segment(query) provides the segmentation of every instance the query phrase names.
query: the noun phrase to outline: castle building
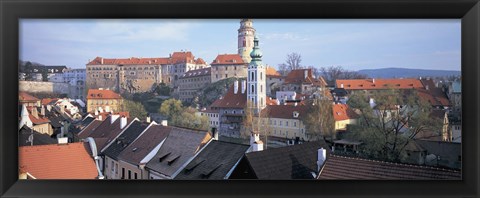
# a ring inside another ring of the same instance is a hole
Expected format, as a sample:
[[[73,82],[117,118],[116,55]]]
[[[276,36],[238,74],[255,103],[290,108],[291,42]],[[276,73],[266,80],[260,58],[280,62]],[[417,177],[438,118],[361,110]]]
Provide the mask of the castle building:
[[[153,85],[164,82],[174,88],[177,86],[177,81],[179,77],[188,71],[207,67],[206,62],[200,58],[195,59],[192,53],[187,51],[183,51],[181,52],[175,52],[166,58],[135,58],[137,57],[118,59],[109,59],[101,57],[97,57],[86,65],[87,75],[87,89],[96,89],[101,88],[113,90],[121,93],[126,92],[132,93],[149,91],[155,86]]]
[[[254,42],[254,46],[252,51],[250,55],[252,59],[248,67],[247,88],[247,97],[250,102],[255,113],[260,112],[266,105],[266,66],[263,64],[261,59],[263,55],[259,47],[259,39],[255,35]]]
[[[249,63],[251,60],[250,54],[254,46],[254,40],[255,30],[253,27],[253,23],[252,19],[242,19],[240,23],[240,27],[238,30],[238,53],[242,58],[244,62]]]
[[[211,68],[209,67],[207,68],[191,70],[187,72],[180,77],[178,81],[178,91],[179,99],[183,101],[190,102],[194,102],[195,98],[202,94],[201,90],[206,87],[211,83]]]
[[[237,78],[245,78],[247,74],[247,67],[248,63],[244,61],[240,55],[236,54],[219,54],[215,59],[210,65],[211,65],[211,77],[212,83],[220,80],[234,77]]]

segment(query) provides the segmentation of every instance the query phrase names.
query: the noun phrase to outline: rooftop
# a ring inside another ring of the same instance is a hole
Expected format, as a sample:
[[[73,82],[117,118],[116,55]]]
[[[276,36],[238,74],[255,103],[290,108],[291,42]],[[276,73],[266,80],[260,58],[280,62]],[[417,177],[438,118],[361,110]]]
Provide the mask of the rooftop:
[[[28,173],[37,179],[95,179],[98,175],[96,166],[93,159],[88,152],[88,143],[78,142],[80,143],[71,143],[63,145],[54,144],[52,145],[28,146],[23,146],[19,147],[19,166],[20,172]]]
[[[139,122],[135,120],[122,133],[109,145],[106,148],[102,153],[107,156],[115,160],[117,160],[119,155],[123,151],[131,144],[137,139],[148,126],[148,124]]]
[[[190,70],[182,75],[180,78],[188,78],[202,76],[210,76],[211,74],[211,67],[209,67],[207,68],[198,69],[194,70]]]
[[[211,64],[212,66],[217,65],[231,65],[238,64],[240,65],[245,64],[243,60],[240,55],[236,54],[219,54]]]
[[[404,89],[423,88],[423,85],[420,80],[416,79],[336,79],[336,88],[342,88],[342,84],[345,90],[365,90],[386,89],[390,89],[388,88],[397,89]]]
[[[332,110],[333,108],[333,116],[335,121],[339,121],[351,119],[355,119],[359,117],[359,115],[351,108],[346,104],[334,104]]]

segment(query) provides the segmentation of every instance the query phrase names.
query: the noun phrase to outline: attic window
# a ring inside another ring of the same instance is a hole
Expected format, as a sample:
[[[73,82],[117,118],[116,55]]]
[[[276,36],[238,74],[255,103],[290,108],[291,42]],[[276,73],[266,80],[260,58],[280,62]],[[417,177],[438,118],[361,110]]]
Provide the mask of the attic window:
[[[171,159],[167,161],[168,165],[172,165],[181,155],[177,155],[177,156],[172,159]]]
[[[132,152],[134,152],[138,150],[139,149],[135,147],[135,148],[132,149]]]
[[[170,152],[166,154],[165,154],[159,158],[159,162],[161,162],[172,153]]]

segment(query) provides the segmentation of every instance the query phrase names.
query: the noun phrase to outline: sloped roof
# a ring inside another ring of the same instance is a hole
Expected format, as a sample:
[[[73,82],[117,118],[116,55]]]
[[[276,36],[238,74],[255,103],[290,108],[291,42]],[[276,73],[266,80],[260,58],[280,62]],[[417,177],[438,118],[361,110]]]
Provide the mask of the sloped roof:
[[[312,172],[317,172],[317,167],[318,149],[322,148],[326,149],[328,154],[330,152],[327,144],[323,141],[317,141],[313,142],[308,142],[301,144],[277,148],[271,148],[266,150],[255,152],[246,153],[246,158],[258,179],[315,179],[311,173]]]
[[[365,90],[382,89],[386,89],[390,88],[395,89],[406,89],[419,88],[423,88],[423,85],[420,80],[416,79],[336,79],[336,88],[342,88],[342,83],[345,90]]]
[[[106,150],[102,152],[105,155],[115,160],[117,160],[121,152],[132,143],[133,143],[136,138],[147,128],[148,124],[139,122],[135,120],[122,134],[114,140],[116,142],[114,142],[107,147],[106,146]]]
[[[168,64],[169,62],[169,58],[138,58],[134,57],[128,58],[109,58],[97,57],[90,62],[86,64],[89,65],[117,65],[121,64],[130,65],[151,65]]]
[[[211,138],[210,134],[204,131],[194,131],[194,130],[172,127],[172,131],[170,132],[162,146],[155,156],[147,163],[146,167],[149,169],[167,176],[172,176],[175,172],[201,149]]]
[[[266,76],[281,76],[279,72],[273,67],[269,66],[267,66],[266,69]]]
[[[53,138],[52,139],[49,135],[40,133],[24,125],[19,131],[18,144],[20,146],[31,146],[32,144],[28,141],[30,136],[33,135],[33,145],[41,145],[56,144],[57,140]]]
[[[441,88],[438,88],[435,87],[431,88],[427,89],[429,90],[418,88],[420,89],[416,89],[419,97],[427,101],[433,106],[450,106],[450,102],[447,97],[445,93],[443,92]]]
[[[215,179],[219,180],[223,179],[227,174],[243,156],[250,146],[241,144],[218,141],[211,141],[174,179],[190,180],[195,179]]]
[[[158,145],[166,138],[172,129],[172,127],[163,126],[161,125],[153,125],[147,129],[141,136],[126,148],[122,151],[118,157],[118,159],[128,162],[132,164],[139,165],[142,160]]]
[[[207,67],[207,68],[198,69],[194,70],[191,70],[183,74],[180,78],[188,78],[202,76],[210,76],[211,74],[211,67]]]
[[[380,179],[389,180],[415,179],[420,180],[443,179],[454,180],[461,179],[461,172],[457,171],[424,166],[411,165],[378,161],[358,158],[346,157],[334,155],[329,155],[319,176],[319,179],[354,180],[376,180]]]
[[[211,64],[212,66],[217,65],[231,65],[238,64],[240,65],[245,63],[239,54],[219,54]]]
[[[239,81],[238,84],[238,91],[236,95],[234,92],[234,85],[230,86],[227,92],[223,97],[216,100],[212,103],[211,107],[222,108],[239,108],[243,109],[246,105],[247,101],[247,89],[245,86],[245,91],[242,95],[242,86],[243,88],[241,81]]]
[[[21,172],[27,172],[37,179],[95,179],[98,175],[96,166],[94,161],[87,151],[88,143],[78,142],[80,143],[71,143],[63,145],[54,144],[52,145],[28,146],[23,146],[19,147],[19,168]]]
[[[318,86],[325,86],[327,85],[325,81],[322,77],[318,78],[314,78],[313,76],[312,69],[296,69],[298,70],[294,70],[290,71],[285,79],[285,84],[312,84]]]
[[[352,109],[346,104],[334,104],[332,109],[333,111],[333,116],[335,121],[339,121],[351,119],[355,119],[359,117],[359,115],[355,113],[353,109]]]
[[[462,156],[462,152],[461,143],[453,142],[438,141],[422,140],[417,140],[419,139],[415,140],[414,141],[421,146],[426,150],[428,154],[434,154],[438,156],[441,156],[441,158],[458,159],[458,156]]]
[[[46,106],[47,105],[52,103],[53,102],[57,101],[59,99],[57,98],[45,98],[41,99],[41,104]]]
[[[36,102],[40,100],[40,99],[37,98],[31,95],[26,92],[19,92],[19,101],[20,103],[27,102]]]
[[[303,119],[306,115],[308,111],[308,107],[304,105],[296,105],[298,106],[292,105],[270,105],[261,111],[262,115],[265,115],[271,118],[293,119]],[[293,114],[295,112],[299,113],[298,114],[298,118],[295,118]]]
[[[122,98],[119,94],[114,92],[115,91],[109,90],[89,89],[88,91],[87,98],[88,99],[122,99]]]
[[[78,136],[81,138],[85,138],[89,137],[91,133],[92,133],[96,130],[98,126],[99,126],[104,122],[97,120],[93,120],[91,123],[86,126],[83,130],[78,133]]]

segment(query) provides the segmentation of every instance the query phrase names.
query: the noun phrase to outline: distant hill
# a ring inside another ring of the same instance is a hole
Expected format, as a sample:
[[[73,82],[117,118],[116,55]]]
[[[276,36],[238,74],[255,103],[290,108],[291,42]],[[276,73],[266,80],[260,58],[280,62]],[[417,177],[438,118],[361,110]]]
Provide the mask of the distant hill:
[[[368,77],[373,78],[406,78],[427,77],[432,77],[455,76],[459,76],[461,75],[461,71],[448,70],[439,70],[417,69],[395,68],[383,68],[379,69],[369,69],[359,70],[358,73],[368,75]]]

